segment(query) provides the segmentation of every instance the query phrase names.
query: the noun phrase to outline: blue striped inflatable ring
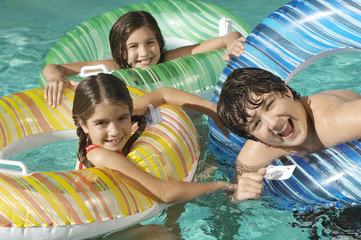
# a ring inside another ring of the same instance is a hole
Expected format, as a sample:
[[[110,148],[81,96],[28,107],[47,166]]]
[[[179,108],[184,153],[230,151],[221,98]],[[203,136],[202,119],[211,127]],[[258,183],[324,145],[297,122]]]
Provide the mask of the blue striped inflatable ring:
[[[312,207],[320,205],[325,206],[341,206],[345,204],[361,204],[361,139],[335,146],[335,147],[326,149],[318,153],[315,153],[304,156],[284,156],[276,160],[273,165],[295,165],[296,167],[291,178],[284,180],[264,180],[264,187],[265,193],[270,196],[283,198],[299,204],[293,205],[283,203],[281,207],[301,208],[308,209]]]
[[[356,0],[294,0],[277,10],[259,24],[250,34],[247,38],[246,49],[245,53],[239,57],[233,57],[223,71],[217,84],[213,101],[217,102],[223,83],[228,75],[235,69],[247,67],[256,67],[268,70],[283,79],[287,84],[302,70],[314,62],[327,56],[350,51],[361,51],[361,2]],[[330,148],[317,154],[312,154],[302,158],[298,157],[290,157],[279,159],[274,164],[284,164],[290,162],[299,164],[297,170],[289,181],[265,181],[265,188],[270,195],[281,196],[307,204],[318,203],[324,205],[342,201],[353,202],[361,202],[361,193],[357,193],[361,182],[357,175],[361,172],[359,168],[361,160],[360,154],[361,150],[360,140]],[[232,133],[228,140],[216,127],[211,119],[209,119],[209,135],[211,148],[223,159],[234,159],[241,149],[246,140]],[[332,179],[335,174],[341,178]],[[337,166],[336,171],[333,166]]]

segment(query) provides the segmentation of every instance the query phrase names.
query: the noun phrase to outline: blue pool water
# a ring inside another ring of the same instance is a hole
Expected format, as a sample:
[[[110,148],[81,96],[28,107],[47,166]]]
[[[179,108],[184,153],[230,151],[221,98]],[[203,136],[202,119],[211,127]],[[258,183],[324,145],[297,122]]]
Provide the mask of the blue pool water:
[[[150,0],[134,0],[130,1],[118,0],[97,1],[95,0],[80,0],[76,1],[68,0],[51,0],[51,4],[46,0],[0,0],[0,81],[1,85],[0,92],[0,96],[4,96],[21,91],[36,88],[38,85],[40,68],[47,53],[56,41],[63,35],[81,22],[107,11],[130,4],[149,1]],[[242,17],[253,28],[273,11],[288,2],[288,0],[279,0],[270,2],[267,0],[257,0],[250,3],[245,0],[230,0],[224,1],[210,0],[210,2],[232,11]]]
[[[341,209],[325,208],[306,213],[286,211],[274,207],[274,203],[265,197],[261,199],[242,203],[232,203],[223,193],[215,193],[184,203],[177,204],[169,208],[160,215],[139,226],[102,237],[106,239],[252,239],[361,239],[361,210],[357,206]],[[109,10],[127,5],[124,1],[68,0],[52,0],[50,5],[48,0],[1,0],[0,5],[0,96],[4,96],[17,92],[37,87],[39,73],[44,57],[55,42],[65,33],[81,22]],[[360,53],[348,53],[329,57],[317,62],[301,72],[290,85],[304,95],[328,89],[347,88],[361,93],[361,82],[360,78],[361,68]],[[76,141],[72,140],[49,145],[17,156],[16,159],[37,159],[28,163],[31,171],[40,170],[72,170],[76,153]],[[271,12],[288,2],[287,0],[256,0],[252,1],[240,0],[208,0],[239,15],[253,28]],[[193,119],[200,133],[202,149],[201,161],[195,177],[195,181],[228,180],[231,166],[218,166],[217,157],[208,151],[206,119],[198,116]],[[138,0],[133,0],[132,3],[143,2]]]

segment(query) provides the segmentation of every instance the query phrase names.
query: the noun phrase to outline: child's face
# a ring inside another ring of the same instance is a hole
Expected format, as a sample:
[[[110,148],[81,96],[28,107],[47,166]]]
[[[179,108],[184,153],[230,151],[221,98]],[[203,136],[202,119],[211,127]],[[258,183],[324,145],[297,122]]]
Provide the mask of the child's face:
[[[94,115],[90,118],[88,120],[86,124],[80,123],[85,133],[88,133],[91,140],[93,144],[100,146],[109,150],[118,152],[122,150],[125,144],[131,136],[131,127],[132,129],[131,116],[129,111],[129,107],[125,104],[121,105],[115,105],[108,102],[104,102],[96,106]]]
[[[300,146],[306,140],[307,134],[307,114],[303,106],[300,101],[295,100],[291,97],[286,96],[279,93],[267,93],[262,96],[263,102],[261,106],[256,109],[248,109],[247,112],[252,116],[248,121],[246,127],[250,134],[251,134],[262,142],[272,146],[289,147]],[[290,90],[288,96],[292,96]]]
[[[133,31],[130,35],[126,42],[127,55],[128,57],[127,61],[132,67],[139,68],[147,66],[156,65],[159,61],[161,56],[160,49],[159,45],[154,32],[149,28],[149,27],[145,26],[140,28]]]

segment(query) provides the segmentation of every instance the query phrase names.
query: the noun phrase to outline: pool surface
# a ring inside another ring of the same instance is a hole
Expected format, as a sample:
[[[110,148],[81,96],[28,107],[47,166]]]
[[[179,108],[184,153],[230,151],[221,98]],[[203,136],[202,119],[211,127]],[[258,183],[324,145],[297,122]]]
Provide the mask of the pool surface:
[[[361,207],[349,207],[341,209],[331,208],[322,208],[309,212],[284,211],[276,206],[280,204],[266,197],[241,203],[232,203],[224,193],[217,193],[201,197],[185,203],[179,203],[167,209],[159,216],[144,223],[120,232],[110,233],[97,239],[268,239],[361,239]],[[106,1],[84,0],[75,1],[69,0],[52,0],[51,8],[47,0],[2,0],[0,4],[0,97],[29,89],[38,88],[39,72],[45,56],[54,43],[68,31],[81,22],[109,10],[129,5],[123,1],[110,0]],[[315,63],[300,73],[290,85],[302,94],[306,95],[329,89],[346,88],[361,93],[361,53],[345,53],[326,58]],[[16,159],[37,159],[29,164],[30,171],[69,170],[73,168],[77,149],[77,142],[73,140],[32,150],[16,157]],[[200,135],[201,145],[201,155],[195,179],[197,181],[227,180],[232,173],[233,166],[219,165],[220,160],[209,151],[206,122],[206,117],[192,116]],[[273,11],[287,3],[287,0],[256,0],[252,1],[240,0],[205,1],[214,3],[239,15],[253,28]],[[144,1],[133,0],[132,4]]]

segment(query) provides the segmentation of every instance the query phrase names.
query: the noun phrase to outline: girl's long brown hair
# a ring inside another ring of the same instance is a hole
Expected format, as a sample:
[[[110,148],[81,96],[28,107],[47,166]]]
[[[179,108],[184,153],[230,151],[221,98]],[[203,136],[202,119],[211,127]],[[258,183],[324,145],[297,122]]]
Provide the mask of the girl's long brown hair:
[[[74,123],[77,128],[76,132],[79,138],[78,157],[79,161],[84,164],[85,167],[95,167],[86,157],[86,147],[90,144],[92,144],[91,140],[88,135],[83,130],[79,123],[79,121],[86,124],[88,119],[91,118],[95,111],[96,106],[106,100],[115,105],[126,104],[129,108],[130,114],[132,114],[133,108],[133,101],[127,88],[124,82],[118,78],[110,74],[99,74],[95,76],[90,76],[81,81],[76,89],[74,99],[72,112]],[[126,154],[129,152],[130,148],[144,130],[146,126],[146,121],[144,116],[136,116],[131,117],[132,122],[138,122],[138,129],[128,140],[123,149],[123,153]]]
[[[160,29],[157,22],[153,16],[149,13],[144,11],[131,11],[121,16],[113,25],[109,35],[109,41],[113,59],[117,63],[120,68],[132,68],[128,63],[128,59],[126,46],[126,42],[133,31],[145,26],[149,27],[154,33],[157,41],[160,48],[161,56],[160,63],[162,60],[162,56],[165,51],[165,42]]]

